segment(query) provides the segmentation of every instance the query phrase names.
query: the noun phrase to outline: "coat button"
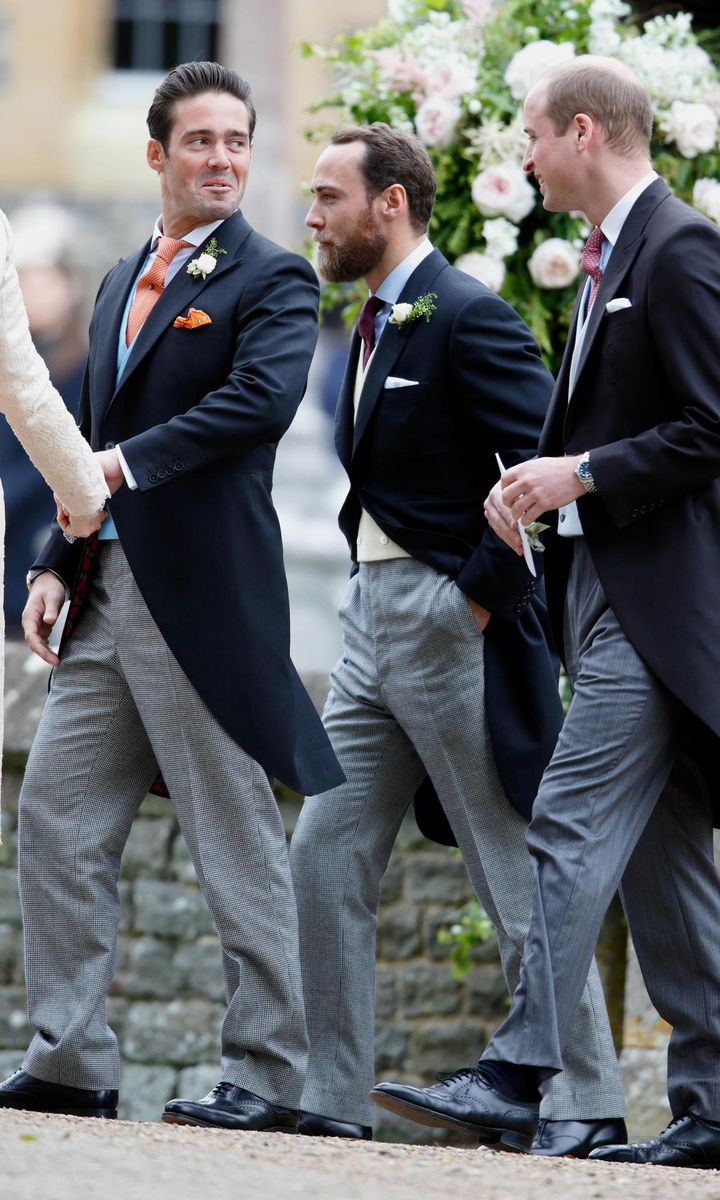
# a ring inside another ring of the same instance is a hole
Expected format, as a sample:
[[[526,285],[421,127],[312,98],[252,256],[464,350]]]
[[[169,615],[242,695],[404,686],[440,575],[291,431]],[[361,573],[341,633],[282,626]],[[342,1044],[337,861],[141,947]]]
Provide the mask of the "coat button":
[[[115,448],[116,444],[114,441],[107,441],[104,446],[105,451],[106,450],[111,450]]]
[[[181,460],[177,460],[174,465],[176,471],[179,471],[184,469],[184,464]]]
[[[380,538],[380,541],[382,545],[387,545],[389,540],[387,536],[383,534],[382,534]]]
[[[157,472],[151,472],[148,476],[148,478],[149,482],[153,483],[157,481],[158,480],[158,476]]]

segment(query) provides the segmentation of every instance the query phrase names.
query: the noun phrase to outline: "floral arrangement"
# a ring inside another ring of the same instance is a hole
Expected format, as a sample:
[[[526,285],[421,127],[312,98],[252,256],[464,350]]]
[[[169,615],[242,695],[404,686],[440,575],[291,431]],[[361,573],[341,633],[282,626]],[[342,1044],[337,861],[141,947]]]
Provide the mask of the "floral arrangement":
[[[545,213],[539,193],[521,169],[525,143],[521,103],[543,71],[584,52],[613,55],[627,63],[648,86],[656,115],[651,157],[655,167],[678,195],[720,224],[720,74],[693,32],[688,13],[658,16],[638,27],[625,0],[388,0],[387,16],[372,28],[341,36],[332,47],[304,46],[305,53],[323,58],[333,67],[338,93],[315,108],[339,108],[332,123],[385,121],[400,130],[415,131],[428,149],[438,176],[438,197],[430,229],[433,242],[456,266],[476,277],[508,300],[528,322],[552,369],[558,367],[579,272],[581,251],[589,229],[582,214]],[[338,303],[338,287],[329,287],[326,303]],[[332,125],[310,135],[321,141]]]

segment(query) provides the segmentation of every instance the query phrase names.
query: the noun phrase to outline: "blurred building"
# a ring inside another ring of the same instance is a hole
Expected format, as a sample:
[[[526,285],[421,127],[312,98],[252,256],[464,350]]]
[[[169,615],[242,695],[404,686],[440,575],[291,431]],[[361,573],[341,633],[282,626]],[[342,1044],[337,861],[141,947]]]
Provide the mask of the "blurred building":
[[[307,142],[308,106],[333,90],[322,63],[301,57],[303,41],[329,43],[338,32],[375,21],[386,10],[385,0],[365,0],[361,18],[352,0],[31,0],[0,0],[0,123],[3,129],[3,166],[0,178],[0,202],[12,218],[30,200],[62,202],[75,221],[68,257],[83,280],[88,304],[102,276],[120,257],[147,239],[158,209],[157,178],[145,164],[146,114],[156,84],[175,63],[214,57],[250,79],[258,112],[253,169],[243,210],[261,232],[292,248],[302,247],[307,196],[302,189],[312,175],[317,148]],[[347,576],[347,551],[335,525],[344,484],[331,447],[329,418],[319,399],[326,367],[338,340],[334,341],[320,344],[307,397],[278,457],[276,498],[284,535],[293,617],[293,654],[300,669],[327,669],[333,662],[339,646],[335,607]],[[27,268],[28,304],[40,304],[43,282]],[[10,504],[22,511],[25,502],[10,479],[3,477]],[[37,315],[33,327],[41,343]],[[26,558],[20,545],[17,563]]]

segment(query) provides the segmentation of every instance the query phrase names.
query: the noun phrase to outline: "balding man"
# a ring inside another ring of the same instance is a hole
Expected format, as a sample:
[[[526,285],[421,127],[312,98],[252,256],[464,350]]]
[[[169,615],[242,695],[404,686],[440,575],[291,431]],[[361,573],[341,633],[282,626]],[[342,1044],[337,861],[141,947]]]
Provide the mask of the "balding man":
[[[720,967],[716,947],[720,915],[720,878],[713,859],[713,806],[707,783],[708,766],[718,773],[720,618],[715,594],[720,568],[720,231],[674,197],[650,167],[652,111],[648,94],[631,72],[613,60],[584,57],[546,74],[526,98],[526,170],[536,176],[547,211],[582,210],[595,227],[588,243],[566,352],[535,460],[512,467],[488,498],[486,511],[494,529],[519,551],[518,525],[557,511],[557,530],[547,537],[546,574],[550,613],[574,689],[573,703],[534,806],[529,835],[536,882],[533,918],[510,1014],[490,1042],[465,1093],[494,1130],[510,1129],[514,1111],[532,1112],[548,1079],[560,1072],[604,912],[619,885],[645,980],[654,1005],[673,1028],[668,1057],[668,1088],[673,1121],[658,1137],[640,1145],[613,1145],[593,1150],[593,1159],[720,1168]],[[382,1083],[375,1099],[407,1116],[458,1101],[437,1088],[420,1090]],[[530,1153],[552,1153],[552,1137],[541,1121]]]

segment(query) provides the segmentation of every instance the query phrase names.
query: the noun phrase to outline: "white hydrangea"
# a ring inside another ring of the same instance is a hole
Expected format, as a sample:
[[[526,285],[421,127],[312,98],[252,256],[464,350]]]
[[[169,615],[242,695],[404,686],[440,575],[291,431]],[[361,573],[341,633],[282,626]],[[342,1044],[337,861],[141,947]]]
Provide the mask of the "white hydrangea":
[[[497,217],[485,221],[483,227],[483,235],[486,243],[487,253],[491,258],[495,258],[501,261],[515,253],[518,244],[519,230],[517,226],[503,217]]]
[[[400,24],[406,23],[412,20],[417,14],[418,5],[416,0],[388,0],[387,8],[389,17],[394,21]]]
[[[674,101],[701,102],[717,81],[717,74],[709,55],[694,42],[689,14],[680,13],[673,16],[657,17],[646,23],[643,34],[634,38],[627,38],[618,49],[617,56],[635,71],[650,93],[656,115],[662,116]]]
[[[579,276],[581,252],[570,242],[560,238],[548,238],[537,246],[528,262],[528,269],[534,284],[543,289],[566,288]]]
[[[675,142],[681,154],[687,158],[694,158],[700,153],[710,152],[715,146],[718,136],[718,117],[711,107],[704,103],[688,103],[678,100],[674,100],[662,121],[662,126],[667,142]]]
[[[710,178],[697,179],[694,185],[692,198],[694,206],[720,225],[720,182]]]
[[[479,251],[472,251],[458,258],[455,263],[455,267],[479,281],[494,292],[499,292],[503,284],[505,276],[505,267],[503,262]]]
[[[515,101],[523,101],[530,90],[542,75],[548,70],[575,57],[575,48],[572,42],[556,43],[543,39],[526,45],[513,56],[506,70],[504,78]]]
[[[509,124],[491,112],[475,128],[466,128],[464,132],[477,158],[480,169],[510,161],[521,163],[527,142],[527,137],[524,131],[524,117],[521,108]]]
[[[616,54],[621,44],[622,39],[616,27],[618,21],[630,14],[632,10],[630,5],[621,0],[593,0],[589,8],[590,24],[588,36],[588,49],[591,54],[607,56],[612,56]]]
[[[536,193],[520,166],[511,162],[505,162],[485,169],[478,174],[472,184],[471,192],[473,201],[480,212],[485,216],[491,217],[502,216],[513,222],[520,222],[535,206]]]

